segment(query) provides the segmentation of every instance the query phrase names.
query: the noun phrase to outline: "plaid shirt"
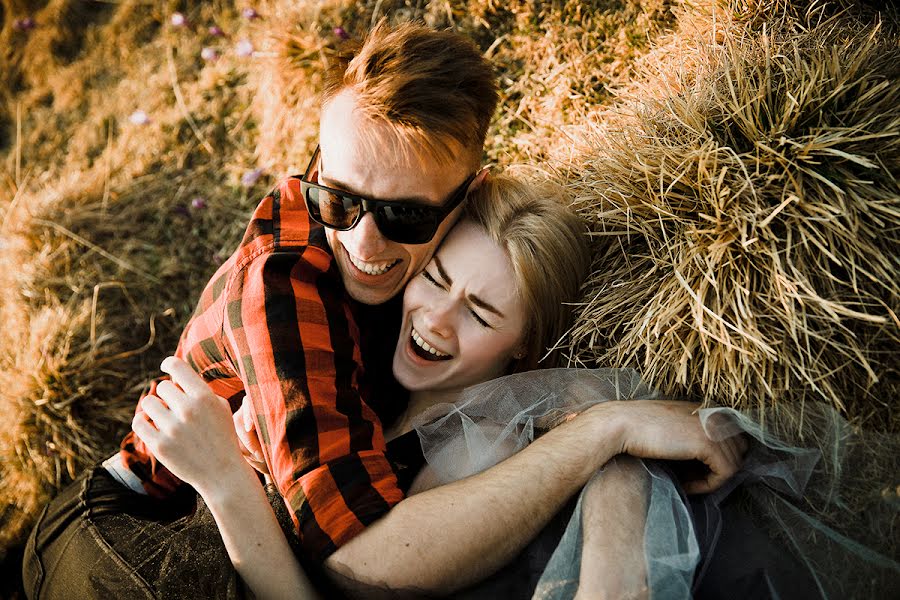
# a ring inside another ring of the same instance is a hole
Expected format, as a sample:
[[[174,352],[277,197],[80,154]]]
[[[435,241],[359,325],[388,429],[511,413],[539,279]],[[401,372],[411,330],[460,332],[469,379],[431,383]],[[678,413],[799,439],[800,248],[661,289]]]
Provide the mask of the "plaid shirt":
[[[361,385],[362,371],[359,329],[322,227],[309,220],[296,177],[281,182],[256,208],[239,248],[218,270],[203,292],[198,306],[181,337],[176,355],[185,359],[236,411],[246,393],[252,404],[269,471],[290,508],[305,552],[321,561],[389,510],[404,497],[386,457],[381,423],[368,401],[367,386]],[[123,464],[140,478],[149,494],[164,498],[183,484],[160,463],[132,431],[121,443]]]

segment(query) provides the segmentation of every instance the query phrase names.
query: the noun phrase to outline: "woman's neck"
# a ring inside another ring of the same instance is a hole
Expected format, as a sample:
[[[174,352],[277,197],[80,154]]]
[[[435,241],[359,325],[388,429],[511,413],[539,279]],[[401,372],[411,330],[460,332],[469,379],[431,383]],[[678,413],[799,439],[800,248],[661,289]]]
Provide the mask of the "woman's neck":
[[[444,403],[453,403],[460,398],[461,390],[455,389],[451,390],[426,390],[410,392],[408,405],[405,411],[385,433],[386,442],[398,437],[412,430],[411,423],[414,418],[433,405]]]

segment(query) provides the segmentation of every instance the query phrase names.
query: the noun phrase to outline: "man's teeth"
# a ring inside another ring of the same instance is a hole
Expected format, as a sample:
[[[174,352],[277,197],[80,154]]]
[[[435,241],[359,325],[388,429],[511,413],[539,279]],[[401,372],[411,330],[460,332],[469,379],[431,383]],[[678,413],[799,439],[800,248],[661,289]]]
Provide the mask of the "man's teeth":
[[[399,262],[399,259],[391,261],[376,263],[367,263],[356,258],[348,253],[349,259],[356,268],[370,275],[380,275],[386,272]]]
[[[416,344],[424,350],[438,357],[448,357],[451,355],[440,352],[431,346],[413,329],[412,332],[412,338]]]

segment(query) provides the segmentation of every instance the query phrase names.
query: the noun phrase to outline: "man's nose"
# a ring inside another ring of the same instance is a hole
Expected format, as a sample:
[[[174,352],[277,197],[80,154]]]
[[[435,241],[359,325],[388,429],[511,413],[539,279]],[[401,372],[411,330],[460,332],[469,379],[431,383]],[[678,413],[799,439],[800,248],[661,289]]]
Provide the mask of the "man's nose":
[[[347,250],[356,257],[363,260],[369,260],[378,257],[385,249],[387,244],[386,240],[379,230],[371,213],[366,213],[362,217],[359,223],[351,230],[347,232],[346,231],[344,245]]]

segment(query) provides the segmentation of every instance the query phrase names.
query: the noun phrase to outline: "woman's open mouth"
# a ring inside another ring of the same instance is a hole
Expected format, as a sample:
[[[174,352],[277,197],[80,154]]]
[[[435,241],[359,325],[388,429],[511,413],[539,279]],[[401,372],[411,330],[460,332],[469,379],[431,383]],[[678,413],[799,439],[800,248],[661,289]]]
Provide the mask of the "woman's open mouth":
[[[425,360],[432,361],[439,361],[452,359],[452,355],[439,351],[422,338],[415,329],[411,328],[410,345],[413,352],[417,356]]]

